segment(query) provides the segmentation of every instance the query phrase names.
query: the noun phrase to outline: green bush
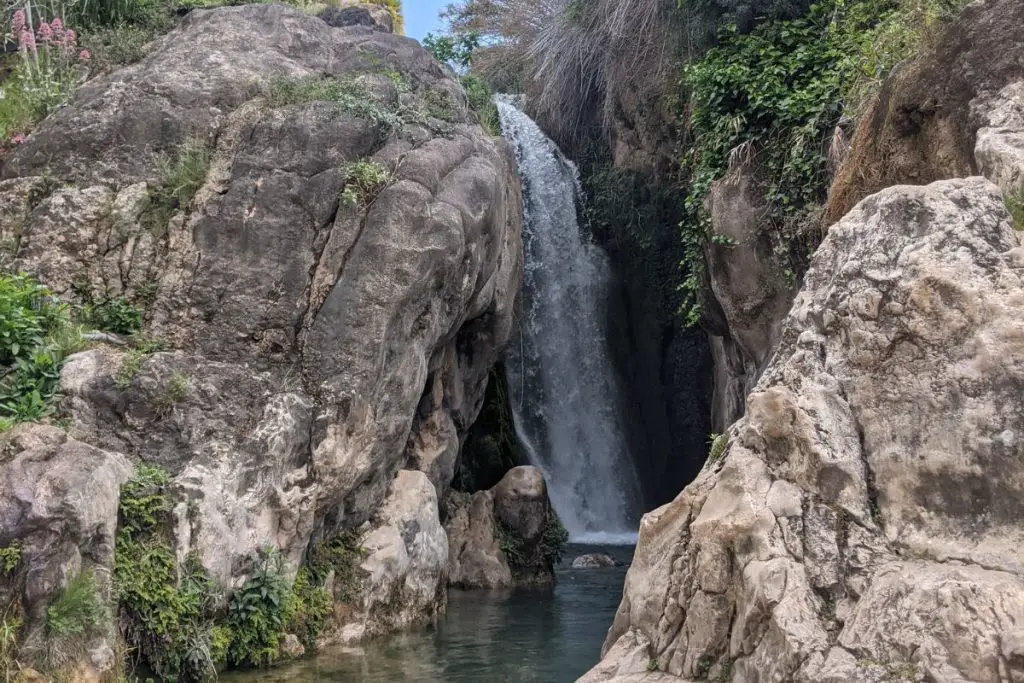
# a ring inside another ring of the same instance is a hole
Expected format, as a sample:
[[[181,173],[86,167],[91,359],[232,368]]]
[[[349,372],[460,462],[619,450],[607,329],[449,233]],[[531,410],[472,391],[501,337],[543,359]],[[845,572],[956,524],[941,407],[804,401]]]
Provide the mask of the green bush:
[[[103,296],[91,301],[84,306],[82,312],[82,321],[95,329],[120,334],[134,334],[142,328],[143,309],[122,297],[111,297]]]
[[[684,249],[684,311],[690,324],[700,321],[705,283],[703,250],[710,236],[710,221],[704,206],[711,184],[741,166],[756,168],[767,206],[764,221],[779,264],[794,285],[806,267],[817,237],[815,207],[824,201],[829,180],[827,170],[828,144],[844,111],[844,101],[868,70],[875,77],[882,77],[919,42],[919,38],[903,37],[886,49],[878,36],[908,23],[907,6],[899,0],[828,0],[811,6],[807,14],[791,20],[762,23],[746,34],[734,24],[720,30],[718,44],[684,69],[681,80],[688,128],[687,152],[682,160],[685,215],[680,225]],[[960,0],[921,0],[932,5]]]
[[[495,527],[497,534],[500,548],[514,576],[520,570],[526,567],[527,559],[525,543],[521,537],[512,529],[495,516]]]
[[[497,107],[493,101],[494,93],[488,82],[480,76],[469,74],[461,78],[462,84],[466,91],[470,107],[477,115],[482,127],[492,136],[500,136],[501,132]]]
[[[300,568],[284,610],[284,631],[296,635],[308,651],[315,651],[318,638],[326,626],[333,611],[333,598],[329,591],[317,582],[308,565]]]
[[[18,540],[14,540],[7,546],[0,549],[0,576],[12,574],[21,561],[21,545]]]
[[[388,169],[372,161],[361,160],[350,164],[345,168],[344,187],[341,200],[346,206],[355,207],[365,207],[372,203],[383,187],[391,181],[391,174]]]
[[[547,564],[554,566],[561,561],[565,547],[569,539],[568,533],[555,511],[549,508],[545,526],[541,541],[541,554]]]
[[[138,466],[135,477],[122,487],[119,503],[119,524],[115,548],[114,584],[121,616],[122,634],[127,644],[136,650],[138,658],[164,680],[201,681],[215,677],[213,614],[216,592],[195,554],[189,556],[180,568],[171,546],[171,500],[168,489],[170,481],[166,471],[143,463]]]
[[[257,565],[243,586],[235,591],[230,601],[227,621],[232,637],[228,652],[228,662],[235,666],[266,666],[278,658],[279,644],[285,623],[285,610],[289,592],[281,573],[281,557],[276,551],[267,551],[263,558],[256,558]]]
[[[52,636],[86,638],[101,628],[107,617],[106,607],[99,595],[92,572],[85,570],[73,579],[58,598],[47,608],[47,631]]]
[[[39,420],[51,414],[54,409],[51,402],[59,384],[59,373],[66,357],[82,346],[80,329],[71,323],[67,306],[57,301],[46,288],[28,276],[0,274],[0,417],[12,422]]]
[[[365,556],[365,549],[359,544],[360,538],[358,532],[348,531],[316,544],[310,550],[307,565],[311,580],[318,585],[322,585],[330,572],[334,571],[334,596],[339,602],[349,603],[357,599],[362,571],[360,566]]]

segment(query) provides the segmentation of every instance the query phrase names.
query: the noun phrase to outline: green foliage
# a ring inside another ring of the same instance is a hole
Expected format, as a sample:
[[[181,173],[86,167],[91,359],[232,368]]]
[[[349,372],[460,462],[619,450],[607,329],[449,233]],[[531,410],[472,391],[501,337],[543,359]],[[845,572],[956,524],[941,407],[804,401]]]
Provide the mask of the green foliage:
[[[18,540],[14,540],[7,546],[0,549],[0,576],[12,574],[21,561],[21,545]]]
[[[320,633],[324,630],[333,611],[333,598],[329,591],[317,582],[308,565],[299,569],[284,611],[284,631],[296,635],[308,651],[315,651]]]
[[[53,412],[52,399],[58,387],[60,369],[66,357],[78,349],[82,343],[80,330],[70,322],[67,306],[57,301],[46,288],[28,276],[0,274],[0,417],[13,422],[40,420]]]
[[[115,550],[114,583],[121,615],[122,633],[126,643],[137,650],[140,659],[160,677],[168,680],[195,681],[207,680],[215,675],[212,618],[216,590],[195,555],[190,555],[180,568],[171,547],[171,500],[168,489],[170,482],[168,474],[160,468],[144,464],[138,465],[135,477],[122,487],[119,503],[119,522]]]
[[[347,531],[314,545],[310,552],[307,565],[310,577],[317,585],[322,585],[330,571],[334,570],[334,598],[341,603],[351,603],[357,598],[362,571],[360,565],[367,553],[360,543],[360,537],[357,531]]]
[[[150,205],[145,216],[145,223],[155,234],[162,235],[166,233],[168,223],[175,211],[187,209],[196,193],[205,180],[212,157],[210,147],[204,142],[195,138],[188,138],[173,156],[161,155],[157,159],[158,180],[150,192]]]
[[[729,442],[729,433],[719,434],[712,433],[709,437],[710,448],[707,463],[711,464],[717,461],[724,454]]]
[[[391,174],[389,170],[372,161],[361,160],[350,164],[345,169],[344,188],[342,194],[342,202],[348,207],[365,207],[372,203],[383,187],[391,181]]]
[[[1007,210],[1011,217],[1013,222],[1014,228],[1019,231],[1024,231],[1024,190],[1012,194],[1008,194],[1005,198],[1005,203]]]
[[[115,379],[115,385],[118,390],[123,390],[127,388],[138,373],[145,358],[149,355],[163,349],[163,344],[160,340],[141,337],[134,338],[135,346],[124,353],[120,360],[120,364]]]
[[[461,82],[466,91],[470,107],[477,115],[482,127],[492,136],[500,136],[501,132],[497,107],[493,100],[494,94],[492,88],[486,80],[479,76],[471,74],[461,77]]]
[[[526,567],[527,559],[525,544],[524,540],[512,529],[499,519],[495,518],[495,527],[497,532],[500,548],[510,568],[514,574]]]
[[[654,672],[659,671],[659,667],[660,667],[659,663],[657,659],[651,659],[648,663],[646,669],[649,672]]]
[[[175,372],[169,378],[160,395],[156,398],[154,408],[156,415],[161,418],[168,416],[173,410],[175,406],[185,398],[189,389],[189,382],[187,377],[181,373]]]
[[[233,636],[228,651],[228,663],[237,666],[265,666],[273,662],[278,656],[278,647],[285,621],[285,611],[288,588],[281,574],[281,558],[277,552],[267,552],[263,558],[254,558],[258,564],[243,586],[234,593],[229,604],[227,624]]]
[[[0,621],[0,679],[7,683],[15,681],[20,668],[16,660],[20,633],[23,623],[21,618],[14,614],[5,614]]]
[[[561,561],[564,550],[569,538],[569,534],[553,509],[549,509],[543,534],[541,540],[540,551],[545,563],[555,566]]]
[[[704,247],[710,236],[710,221],[704,205],[712,182],[741,167],[755,168],[767,207],[764,219],[778,261],[793,283],[805,269],[813,246],[814,207],[824,200],[828,185],[826,140],[830,138],[843,111],[843,98],[864,68],[886,74],[903,50],[880,53],[873,48],[870,35],[900,10],[899,0],[824,0],[798,18],[761,24],[745,35],[734,24],[721,30],[718,45],[684,69],[681,85],[686,96],[690,143],[681,164],[686,183],[681,237],[684,244],[684,314],[691,325],[700,320],[704,287]]]
[[[106,607],[99,595],[93,574],[87,570],[82,572],[70,582],[63,592],[47,609],[47,631],[51,636],[84,638],[96,632],[103,624],[107,616]]]
[[[105,295],[92,300],[83,307],[81,316],[84,323],[98,330],[121,334],[133,334],[141,330],[143,312],[141,308],[122,297],[110,297]]]
[[[435,35],[429,32],[423,40],[423,45],[441,64],[447,64],[456,70],[467,69],[471,64],[474,50],[480,47],[481,38],[478,32],[463,32],[449,35]]]

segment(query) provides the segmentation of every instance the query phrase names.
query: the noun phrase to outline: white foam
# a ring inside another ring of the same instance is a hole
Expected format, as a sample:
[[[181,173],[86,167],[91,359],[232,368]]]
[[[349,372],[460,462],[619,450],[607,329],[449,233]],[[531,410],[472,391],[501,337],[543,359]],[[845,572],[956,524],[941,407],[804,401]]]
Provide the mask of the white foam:
[[[580,545],[615,546],[635,546],[638,540],[638,533],[632,532],[585,532],[580,534],[570,535],[570,543]]]

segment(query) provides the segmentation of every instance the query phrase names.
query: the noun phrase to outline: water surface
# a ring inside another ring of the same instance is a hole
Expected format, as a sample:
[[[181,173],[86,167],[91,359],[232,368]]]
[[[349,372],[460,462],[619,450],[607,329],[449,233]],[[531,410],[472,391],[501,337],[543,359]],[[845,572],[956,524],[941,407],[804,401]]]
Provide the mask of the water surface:
[[[337,682],[344,681],[377,683],[406,681],[420,683],[449,682],[481,683],[504,682],[570,683],[598,662],[601,646],[620,600],[626,567],[579,570],[568,568],[568,561],[582,552],[605,551],[625,563],[632,559],[632,547],[602,548],[570,546],[564,566],[558,569],[555,588],[500,593],[488,591],[450,591],[447,617],[436,628],[374,640],[356,647],[331,649],[313,657],[263,672],[224,676],[221,680],[236,683],[269,683],[307,681]]]

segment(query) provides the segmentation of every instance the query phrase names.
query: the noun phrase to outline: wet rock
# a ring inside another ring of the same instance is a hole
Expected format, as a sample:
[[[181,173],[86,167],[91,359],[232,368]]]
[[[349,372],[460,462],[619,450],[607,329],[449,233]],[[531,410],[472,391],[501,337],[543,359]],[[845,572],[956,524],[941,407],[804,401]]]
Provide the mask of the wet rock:
[[[613,567],[618,566],[619,563],[609,555],[601,553],[592,553],[579,556],[574,559],[571,565],[573,569],[600,568]]]
[[[301,657],[305,654],[305,648],[299,640],[297,636],[293,634],[285,634],[281,642],[280,647],[281,655],[286,658],[291,659],[295,659]]]

